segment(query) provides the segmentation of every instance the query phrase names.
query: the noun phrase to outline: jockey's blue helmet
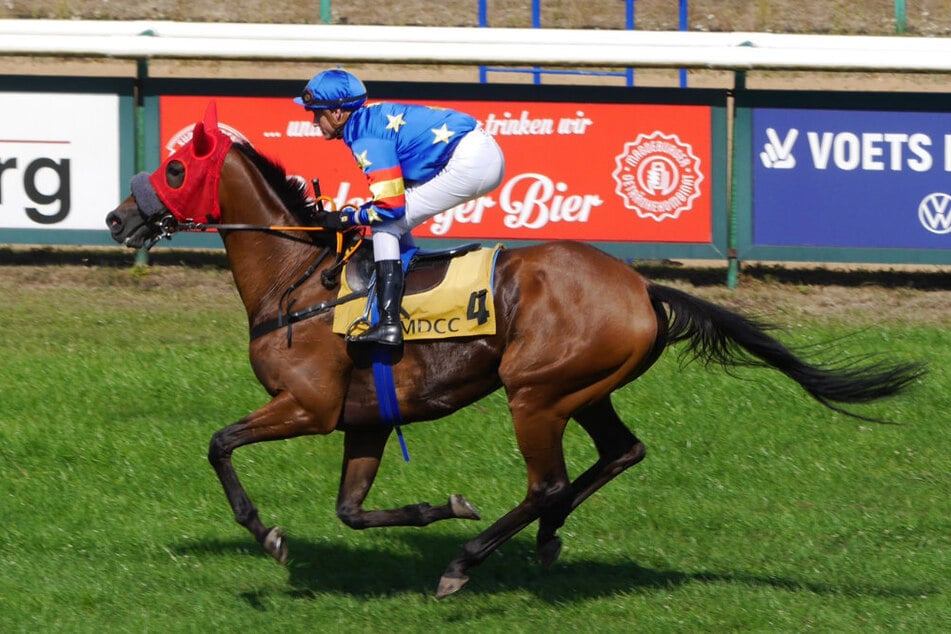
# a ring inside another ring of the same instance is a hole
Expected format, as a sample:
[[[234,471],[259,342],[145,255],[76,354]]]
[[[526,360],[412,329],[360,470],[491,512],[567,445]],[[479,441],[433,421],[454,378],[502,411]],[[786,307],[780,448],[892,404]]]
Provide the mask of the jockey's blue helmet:
[[[308,110],[336,109],[355,110],[366,102],[367,94],[365,86],[357,77],[346,71],[339,69],[321,71],[308,82],[300,96],[293,101]]]

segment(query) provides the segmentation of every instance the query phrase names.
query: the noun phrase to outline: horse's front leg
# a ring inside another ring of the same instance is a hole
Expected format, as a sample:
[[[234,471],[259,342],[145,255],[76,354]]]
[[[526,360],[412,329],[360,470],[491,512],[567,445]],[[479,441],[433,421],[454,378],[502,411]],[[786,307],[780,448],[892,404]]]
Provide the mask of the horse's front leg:
[[[248,529],[269,554],[282,564],[287,560],[287,548],[282,529],[276,526],[268,529],[261,522],[257,510],[244,489],[233,466],[231,457],[234,450],[242,446],[258,442],[282,439],[308,434],[325,433],[331,429],[322,430],[315,423],[313,417],[306,412],[289,392],[282,392],[263,407],[239,421],[220,430],[213,435],[209,446],[208,459],[216,472],[238,523]]]
[[[476,520],[481,519],[478,513],[462,495],[452,494],[445,505],[433,506],[426,502],[387,510],[364,510],[362,506],[374,481],[391,428],[381,425],[370,428],[348,429],[345,433],[343,464],[336,509],[338,517],[348,526],[355,529],[390,526],[424,526],[436,521],[455,518]]]

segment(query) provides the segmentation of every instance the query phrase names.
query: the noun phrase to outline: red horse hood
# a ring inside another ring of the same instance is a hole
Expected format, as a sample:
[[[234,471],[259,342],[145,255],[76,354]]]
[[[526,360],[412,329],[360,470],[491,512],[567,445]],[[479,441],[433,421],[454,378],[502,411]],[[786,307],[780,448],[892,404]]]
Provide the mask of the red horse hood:
[[[218,129],[216,102],[212,101],[208,106],[203,120],[195,125],[191,139],[164,161],[158,170],[151,175],[150,181],[160,199],[178,221],[216,222],[220,219],[219,196],[219,183],[223,161],[232,144],[232,139]],[[180,186],[172,187],[166,180],[166,169],[174,160],[183,166],[184,176]]]

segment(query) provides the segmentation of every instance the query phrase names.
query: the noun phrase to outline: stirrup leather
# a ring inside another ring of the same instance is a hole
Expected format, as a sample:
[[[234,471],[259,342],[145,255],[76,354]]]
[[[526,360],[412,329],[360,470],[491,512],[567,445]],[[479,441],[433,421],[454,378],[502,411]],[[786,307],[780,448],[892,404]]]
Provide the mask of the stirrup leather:
[[[353,343],[374,343],[391,346],[399,346],[404,342],[400,314],[403,285],[403,273],[401,260],[383,260],[375,263],[375,296],[379,318],[377,324],[371,325],[370,312],[372,308],[370,302],[363,316],[354,321],[347,329],[347,341]],[[366,326],[370,327],[357,334],[353,334],[355,330]]]

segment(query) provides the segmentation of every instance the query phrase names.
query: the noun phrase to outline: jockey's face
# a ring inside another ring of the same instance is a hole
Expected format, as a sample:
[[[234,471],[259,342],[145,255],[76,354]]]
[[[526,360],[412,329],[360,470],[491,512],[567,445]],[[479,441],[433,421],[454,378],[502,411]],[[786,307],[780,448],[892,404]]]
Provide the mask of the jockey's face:
[[[326,109],[317,110],[313,111],[314,125],[320,129],[325,139],[330,140],[340,138],[342,134],[342,129],[348,118],[350,113],[339,108],[334,110]]]

